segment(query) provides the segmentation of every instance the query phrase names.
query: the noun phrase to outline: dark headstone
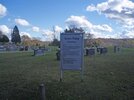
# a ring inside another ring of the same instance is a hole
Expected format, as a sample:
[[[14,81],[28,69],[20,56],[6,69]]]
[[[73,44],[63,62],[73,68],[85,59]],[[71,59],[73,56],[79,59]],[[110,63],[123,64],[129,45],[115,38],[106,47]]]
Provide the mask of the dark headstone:
[[[56,59],[59,60],[60,60],[60,50],[58,50],[56,54]]]
[[[88,50],[88,55],[95,55],[95,49],[91,48],[89,49]]]
[[[116,46],[114,46],[114,53],[116,53]]]
[[[100,54],[103,54],[103,48],[100,48]]]
[[[99,53],[101,48],[97,47],[97,52]]]
[[[118,53],[120,51],[120,47],[118,47],[117,49]]]
[[[114,53],[119,52],[120,51],[120,47],[118,46],[114,46]]]
[[[85,52],[86,54],[84,55],[88,56],[88,49],[86,47]]]
[[[104,46],[103,51],[104,54],[108,52],[107,48],[105,47]]]
[[[95,49],[93,48],[86,48],[85,51],[86,55],[85,53],[86,56],[92,55],[95,55]]]
[[[100,54],[106,54],[108,51],[106,47],[102,47],[101,49],[100,47]]]
[[[21,45],[19,51],[24,51],[25,48],[22,46]]]
[[[25,46],[25,51],[28,51],[28,46]]]
[[[34,56],[40,56],[44,55],[44,49],[38,49],[34,50]]]

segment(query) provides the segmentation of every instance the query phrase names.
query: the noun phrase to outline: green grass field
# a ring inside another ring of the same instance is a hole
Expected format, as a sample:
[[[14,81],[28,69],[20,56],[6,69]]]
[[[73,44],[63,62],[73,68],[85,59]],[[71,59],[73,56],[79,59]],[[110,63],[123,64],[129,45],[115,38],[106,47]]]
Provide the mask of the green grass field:
[[[109,52],[105,55],[98,55],[98,54],[94,57],[87,57],[87,55],[84,59],[84,82],[81,82],[80,72],[76,71],[68,71],[64,72],[64,77],[63,82],[58,81],[60,77],[59,64],[60,62],[56,60],[56,56],[55,55],[56,51],[54,49],[50,52],[46,53],[46,55],[44,56],[40,56],[34,57],[32,52],[28,52],[6,53],[0,53],[0,100],[39,100],[39,91],[38,89],[40,84],[43,83],[45,84],[46,92],[46,96],[47,100],[134,100],[134,48],[124,48],[120,51],[122,52],[116,53],[116,54],[112,52],[112,49],[109,49]]]

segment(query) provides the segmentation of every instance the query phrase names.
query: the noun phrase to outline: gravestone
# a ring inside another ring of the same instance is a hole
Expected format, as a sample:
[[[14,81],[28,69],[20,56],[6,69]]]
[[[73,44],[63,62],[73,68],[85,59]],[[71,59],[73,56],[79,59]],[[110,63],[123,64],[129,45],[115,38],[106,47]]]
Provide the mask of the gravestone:
[[[90,55],[89,56],[95,55],[95,49],[93,48],[86,48],[86,56]]]
[[[90,48],[88,51],[89,53],[88,54],[92,56],[93,55],[95,55],[95,49],[94,48]]]
[[[114,53],[116,53],[116,46],[114,46]]]
[[[119,52],[120,51],[120,47],[118,46],[114,46],[114,53]]]
[[[6,48],[4,46],[0,45],[0,51],[6,51]]]
[[[60,50],[58,50],[56,54],[56,59],[59,60],[60,60]]]
[[[85,55],[88,56],[88,48],[86,48],[85,51]]]
[[[118,53],[120,51],[120,47],[118,47],[117,49]]]
[[[44,53],[44,49],[35,49],[34,52],[34,56],[40,56],[44,55],[45,51]]]
[[[14,44],[9,44],[7,47],[7,51],[17,51],[18,49],[18,47]]]
[[[97,47],[96,51],[98,51],[96,52],[100,54],[101,50],[101,47]]]
[[[103,54],[103,48],[100,48],[100,54]]]
[[[97,52],[100,52],[100,48],[97,48]]]
[[[44,50],[48,52],[52,50],[49,48],[44,48]]]
[[[25,47],[25,51],[28,51],[28,48],[30,47],[26,46]]]
[[[26,49],[22,46],[20,46],[19,49],[19,51],[24,51]]]
[[[104,47],[103,50],[103,54],[107,53],[108,51],[106,47]]]
[[[108,51],[106,47],[101,47],[100,50],[100,54],[106,54]]]

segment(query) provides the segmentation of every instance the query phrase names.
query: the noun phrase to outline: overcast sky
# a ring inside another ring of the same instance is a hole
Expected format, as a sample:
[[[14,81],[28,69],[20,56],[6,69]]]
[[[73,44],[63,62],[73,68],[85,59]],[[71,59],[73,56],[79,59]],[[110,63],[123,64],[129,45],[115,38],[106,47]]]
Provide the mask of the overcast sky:
[[[58,39],[60,34],[66,28],[72,26],[80,27],[84,28],[86,32],[89,32],[94,35],[95,38],[134,38],[134,0],[0,0],[0,30],[9,37],[10,37],[11,33],[11,29],[16,25],[17,25],[20,31],[20,35],[27,35],[30,37],[35,37],[39,38],[43,40],[52,40],[53,34],[53,29],[55,30],[55,34]]]

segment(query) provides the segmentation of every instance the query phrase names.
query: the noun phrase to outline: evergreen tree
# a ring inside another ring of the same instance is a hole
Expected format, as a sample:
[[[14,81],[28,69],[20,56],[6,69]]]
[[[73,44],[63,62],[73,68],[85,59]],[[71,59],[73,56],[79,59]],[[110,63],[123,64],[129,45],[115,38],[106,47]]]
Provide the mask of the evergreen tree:
[[[21,39],[18,28],[16,25],[13,30],[13,33],[11,35],[11,41],[16,44],[19,43],[21,43]]]

